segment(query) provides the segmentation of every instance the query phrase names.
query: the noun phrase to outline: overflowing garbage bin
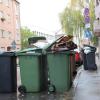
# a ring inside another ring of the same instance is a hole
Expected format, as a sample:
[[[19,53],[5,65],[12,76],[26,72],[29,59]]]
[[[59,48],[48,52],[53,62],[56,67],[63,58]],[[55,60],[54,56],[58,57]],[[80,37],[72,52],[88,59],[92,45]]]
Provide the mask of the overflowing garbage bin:
[[[87,70],[96,70],[97,68],[97,66],[95,60],[95,56],[96,48],[95,47],[86,45],[87,46],[84,46],[83,50],[82,48],[83,61],[84,69]]]
[[[10,93],[18,91],[17,90],[17,82],[16,67],[16,57],[14,52],[4,52],[0,54],[0,93]]]
[[[39,49],[34,49],[33,47],[33,51],[29,49],[25,50],[21,52],[17,53],[17,56],[19,60],[19,64],[21,77],[21,86],[18,87],[18,89],[20,93],[33,92],[37,92],[44,91],[46,88],[46,78],[44,70],[45,72],[45,67],[44,63],[45,65],[45,61],[44,58],[45,60],[45,55],[42,55],[41,51],[43,50]]]
[[[50,83],[53,87],[56,92],[61,92],[68,91],[70,89],[72,82],[73,79],[76,72],[75,61],[75,52],[73,51],[72,50],[76,48],[77,48],[77,46],[72,40],[72,36],[63,36],[57,40],[53,43],[54,44],[50,46],[50,49],[48,53],[47,51],[47,63],[50,80]]]

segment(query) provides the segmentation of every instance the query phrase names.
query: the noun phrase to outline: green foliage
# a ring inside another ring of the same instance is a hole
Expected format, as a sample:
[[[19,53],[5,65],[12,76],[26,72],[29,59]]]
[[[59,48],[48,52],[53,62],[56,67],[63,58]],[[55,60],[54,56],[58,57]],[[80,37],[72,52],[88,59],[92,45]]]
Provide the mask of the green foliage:
[[[94,36],[92,39],[93,45],[98,46],[98,37]]]
[[[68,34],[71,35],[77,34],[76,35],[78,36],[80,33],[80,37],[81,36],[83,32],[82,32],[84,28],[85,30],[84,15],[82,13],[83,8],[84,10],[84,4],[83,6],[84,3],[83,2],[85,1],[81,0],[71,0],[71,4],[68,8],[67,6],[61,14],[60,12],[60,19],[63,31]],[[90,0],[89,6],[90,12],[90,23],[91,25],[90,30],[93,31],[93,23],[95,18],[94,7],[94,0]],[[95,43],[98,42],[96,37],[94,36],[92,39],[93,44],[97,44]]]
[[[95,18],[95,14],[94,11],[95,13],[94,8],[94,0],[91,0],[89,5],[90,11],[90,20],[91,18],[90,22],[91,26],[91,30],[93,31],[93,23]]]
[[[94,11],[95,13],[94,8],[94,0],[91,0],[89,5],[90,9],[90,17],[91,21],[90,19],[91,28],[90,28],[93,33],[93,23],[95,19],[95,15]],[[91,40],[94,45],[97,46],[98,44],[98,37],[94,36],[93,36]]]
[[[61,21],[62,27],[62,28],[64,32],[72,35],[73,31],[73,26],[72,28],[73,24],[72,20],[73,18],[72,17],[74,16],[70,16],[72,13],[69,8],[65,8],[67,9],[63,12],[65,13],[60,14]]]
[[[66,9],[60,14],[60,18],[63,31],[68,34],[70,35],[74,35],[72,34],[77,32],[76,31],[81,27],[84,27],[84,16],[83,18],[82,14],[80,10],[76,10],[71,8],[66,7]]]
[[[34,36],[35,35],[31,30],[26,27],[22,27],[21,30],[21,45],[22,49],[27,48],[29,44],[28,43],[28,38]]]

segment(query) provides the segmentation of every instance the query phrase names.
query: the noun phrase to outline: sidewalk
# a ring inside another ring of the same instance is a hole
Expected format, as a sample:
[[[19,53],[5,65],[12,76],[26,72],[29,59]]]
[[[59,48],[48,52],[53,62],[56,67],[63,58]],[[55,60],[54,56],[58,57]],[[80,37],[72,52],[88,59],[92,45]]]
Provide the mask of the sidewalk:
[[[46,94],[48,93],[36,94],[32,93],[30,94],[26,94],[26,95],[22,97],[17,94],[0,94],[0,100],[100,100],[100,70],[97,56],[96,58],[97,63],[98,67],[98,70],[96,71],[87,71],[82,68],[84,67],[80,67],[78,70],[78,73],[74,81],[73,80],[73,85],[70,91],[62,94],[59,93],[55,94]],[[20,84],[20,76],[18,73],[18,84]],[[19,73],[19,68],[18,71]]]
[[[75,96],[74,94],[73,100],[100,100],[100,70],[99,66],[100,68],[98,59],[96,56],[96,62],[98,66],[98,70],[96,71],[87,71],[83,69],[80,70],[79,73],[74,81],[74,85],[76,86],[74,88],[75,92],[74,90]]]

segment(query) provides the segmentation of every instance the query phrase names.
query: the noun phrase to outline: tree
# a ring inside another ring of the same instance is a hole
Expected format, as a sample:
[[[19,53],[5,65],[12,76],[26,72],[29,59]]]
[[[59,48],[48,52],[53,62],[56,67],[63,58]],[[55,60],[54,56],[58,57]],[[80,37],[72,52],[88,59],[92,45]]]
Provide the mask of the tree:
[[[83,13],[82,15],[82,11],[84,8],[84,3],[83,2],[85,1],[81,0],[71,0],[71,4],[68,8],[67,6],[61,14],[60,12],[60,19],[62,27],[62,30],[66,33],[71,35],[75,35],[78,36],[78,39],[80,43],[80,36],[82,36],[83,31],[85,27],[84,18]],[[93,24],[95,16],[94,11],[94,0],[90,0],[89,4],[90,14],[90,19],[91,19],[90,23],[91,25],[90,30],[93,31]],[[96,42],[97,38],[94,36],[92,39],[94,43]]]
[[[34,36],[36,34],[34,33],[30,30],[30,29],[26,27],[22,27],[21,30],[21,46],[23,50],[24,48],[28,47],[29,43],[28,45],[28,38]]]
[[[94,0],[91,0],[89,6],[90,10],[90,14],[91,22],[90,21],[91,25],[91,30],[93,33],[93,23],[95,19],[94,6]],[[99,45],[98,44],[98,39],[95,35],[92,37],[92,41],[95,46]]]
[[[79,29],[82,27],[83,29],[84,25],[84,17],[82,16],[82,12],[80,10],[76,10],[71,8],[66,7],[64,11],[60,14],[60,19],[63,31],[68,34],[72,35],[76,33],[78,33]]]
[[[73,20],[72,22],[73,18],[72,17],[74,16],[71,16],[72,12],[71,11],[67,6],[63,13],[60,14],[60,18],[63,31],[68,34],[72,35],[73,33]]]

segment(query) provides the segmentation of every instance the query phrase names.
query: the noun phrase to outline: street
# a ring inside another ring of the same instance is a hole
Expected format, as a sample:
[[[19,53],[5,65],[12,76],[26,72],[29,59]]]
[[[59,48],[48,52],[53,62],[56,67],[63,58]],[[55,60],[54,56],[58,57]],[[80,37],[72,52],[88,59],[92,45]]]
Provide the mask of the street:
[[[100,100],[100,87],[99,89],[100,85],[100,70],[98,61],[98,57],[96,57],[97,64],[98,66],[98,70],[96,71],[87,71],[83,69],[83,66],[78,69],[78,72],[75,79],[74,79],[72,87],[69,92],[61,93],[50,94],[46,93],[28,93],[24,95],[20,95],[19,93],[15,94],[0,94],[0,100]],[[18,69],[18,85],[22,84],[21,83],[20,79],[20,75],[19,66]]]

